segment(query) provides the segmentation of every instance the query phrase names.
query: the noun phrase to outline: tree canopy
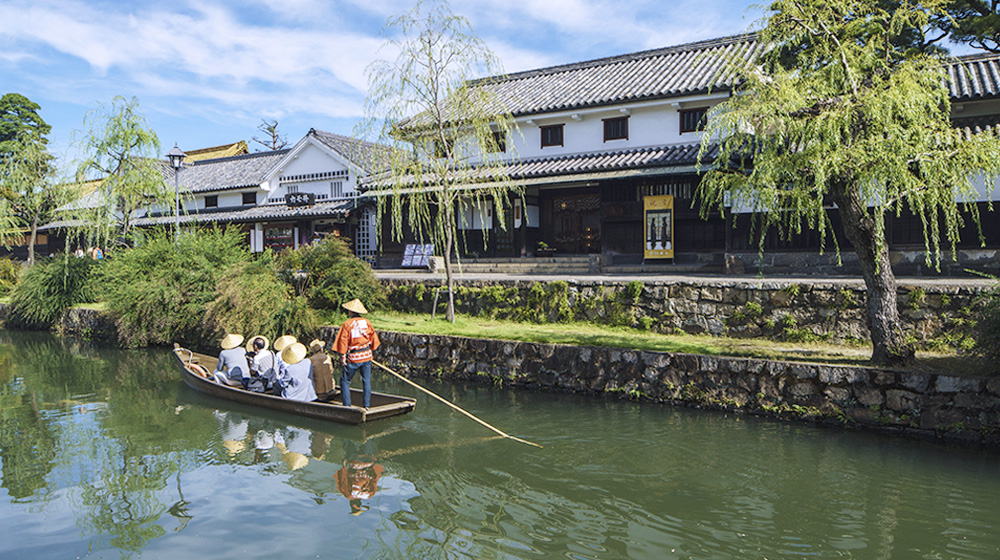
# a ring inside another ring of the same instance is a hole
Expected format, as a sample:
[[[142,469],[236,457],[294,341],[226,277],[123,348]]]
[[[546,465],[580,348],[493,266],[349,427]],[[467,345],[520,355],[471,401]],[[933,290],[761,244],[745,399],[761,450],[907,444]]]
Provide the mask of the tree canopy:
[[[706,173],[699,189],[703,212],[731,207],[752,211],[761,244],[769,228],[787,237],[808,229],[818,230],[825,243],[833,230],[827,207],[834,202],[846,237],[854,248],[868,289],[867,318],[873,344],[873,362],[885,364],[909,361],[915,351],[902,332],[896,305],[896,282],[891,268],[885,233],[885,215],[912,212],[924,225],[927,263],[937,266],[943,247],[953,249],[966,218],[978,222],[975,176],[1000,176],[999,143],[992,133],[965,139],[951,124],[944,58],[938,53],[916,49],[901,37],[927,27],[932,16],[943,13],[943,2],[888,7],[876,0],[780,0],[773,2],[759,39],[771,47],[759,60],[736,63],[742,82],[730,99],[711,110],[702,146],[703,158],[717,141],[720,145],[715,167]]]
[[[127,242],[131,229],[133,212],[142,207],[156,204],[173,205],[174,191],[166,182],[164,163],[159,159],[160,145],[157,135],[152,131],[135,98],[129,100],[117,95],[109,106],[102,105],[86,114],[84,128],[78,141],[84,156],[77,169],[77,181],[82,182],[90,180],[96,181],[95,192],[88,194],[89,199],[82,203],[77,212],[88,228],[88,233],[97,244],[106,245],[112,240]]]
[[[376,152],[384,158],[374,166],[386,172],[376,176],[375,190],[379,205],[379,223],[387,216],[391,217],[393,236],[401,240],[406,228],[433,242],[444,260],[449,296],[447,317],[454,320],[452,261],[458,240],[458,228],[465,211],[477,212],[491,204],[501,225],[516,186],[505,171],[507,137],[515,128],[511,115],[486,88],[470,80],[503,72],[498,59],[473,32],[467,19],[454,15],[444,0],[419,0],[409,13],[390,19],[382,33],[388,39],[385,48],[396,54],[394,60],[378,60],[368,68],[369,92],[366,102],[366,121],[360,135],[373,138],[394,149]]]
[[[48,143],[45,137],[52,129],[38,114],[40,106],[22,95],[17,93],[6,93],[0,99],[0,158],[5,158],[15,151],[18,143],[23,143],[30,139],[44,144]]]

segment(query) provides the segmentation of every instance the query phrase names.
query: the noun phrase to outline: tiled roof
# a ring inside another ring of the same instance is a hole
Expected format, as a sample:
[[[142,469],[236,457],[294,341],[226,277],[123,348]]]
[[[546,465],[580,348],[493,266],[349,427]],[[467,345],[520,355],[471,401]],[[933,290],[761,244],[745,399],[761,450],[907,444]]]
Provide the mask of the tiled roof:
[[[540,177],[632,169],[690,165],[696,164],[700,144],[690,144],[630,149],[522,160],[508,167],[507,172],[512,178],[521,179]],[[709,162],[715,156],[714,149],[705,157]]]
[[[959,57],[949,65],[948,72],[950,95],[954,101],[974,100],[978,99],[1000,97],[1000,54],[984,54]]]
[[[755,33],[739,35],[582,62],[522,72],[476,82],[491,89],[515,116],[581,108],[633,101],[675,97],[706,92],[711,88],[728,89],[733,86],[733,76],[726,72],[726,65],[733,58],[756,58],[760,49]]]
[[[552,157],[525,159],[507,165],[503,171],[512,179],[521,181],[545,177],[564,176],[571,179],[574,175],[614,172],[645,169],[649,170],[668,167],[692,166],[696,165],[700,144],[684,144],[575,154]],[[465,173],[465,177],[459,180],[471,184],[486,180],[491,173],[490,169],[469,168]],[[712,146],[704,157],[703,162],[708,163],[714,160],[718,152],[716,146]],[[378,178],[370,178],[363,186],[371,188]]]
[[[266,175],[289,150],[274,151],[254,153],[223,158],[197,161],[192,165],[183,167],[179,173],[179,183],[181,188],[192,193],[229,190],[252,187],[259,187]],[[173,176],[167,178],[168,183],[172,185]]]
[[[235,143],[212,147],[193,150],[186,152],[184,160],[185,163],[191,163],[195,161],[235,156],[250,153],[246,142],[241,140]]]
[[[984,115],[982,116],[959,118],[952,119],[952,124],[955,128],[960,130],[967,139],[977,134],[984,132],[992,132],[1000,135],[1000,115]]]
[[[344,219],[357,206],[357,202],[353,200],[339,200],[337,201],[327,201],[308,206],[291,207],[277,204],[255,206],[236,209],[223,209],[208,211],[204,210],[183,214],[178,218],[182,224],[197,223],[230,223],[257,222],[265,220],[272,220],[276,221],[306,218],[337,218]],[[170,214],[135,219],[134,226],[168,225],[174,223],[174,216]]]
[[[356,165],[369,173],[373,172],[385,153],[392,149],[383,145],[314,129],[310,129],[309,134],[331,149],[340,154]]]

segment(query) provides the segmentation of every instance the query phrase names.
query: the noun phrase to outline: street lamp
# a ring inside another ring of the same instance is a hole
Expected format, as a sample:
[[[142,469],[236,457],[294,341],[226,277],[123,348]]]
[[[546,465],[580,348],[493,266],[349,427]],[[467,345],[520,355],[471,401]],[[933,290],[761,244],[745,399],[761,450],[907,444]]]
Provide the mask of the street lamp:
[[[171,166],[175,171],[174,175],[175,181],[175,196],[174,219],[175,225],[175,241],[179,238],[179,192],[178,179],[179,171],[182,165],[182,161],[187,155],[177,147],[176,142],[174,147],[167,155],[170,161]]]

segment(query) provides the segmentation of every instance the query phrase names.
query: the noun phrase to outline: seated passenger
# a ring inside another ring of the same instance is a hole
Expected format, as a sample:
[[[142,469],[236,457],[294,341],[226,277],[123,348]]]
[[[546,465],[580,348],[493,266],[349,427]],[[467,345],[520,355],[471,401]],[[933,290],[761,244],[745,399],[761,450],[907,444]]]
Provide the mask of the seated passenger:
[[[222,340],[220,344],[222,348],[215,370],[213,374],[219,383],[234,386],[241,386],[245,388],[250,378],[250,370],[247,363],[245,350],[240,345],[244,339],[243,335],[235,334],[227,334]]]
[[[305,359],[308,349],[302,344],[297,342],[285,348],[281,353],[281,359],[284,365],[277,373],[277,383],[281,390],[280,396],[288,399],[307,402],[315,401],[317,397],[314,387],[312,362]]]
[[[275,381],[275,377],[277,366],[276,358],[274,352],[268,349],[269,345],[268,339],[261,334],[252,338],[248,346],[253,354],[253,358],[250,364],[251,371],[259,377],[263,382],[265,391],[273,388]]]
[[[275,357],[275,364],[274,368],[276,376],[278,372],[284,369],[285,365],[281,357],[281,352],[289,346],[297,342],[297,339],[291,335],[283,335],[275,340],[273,346]],[[279,392],[276,388],[276,393]]]
[[[323,340],[315,339],[310,344],[310,351],[314,353],[308,358],[312,362],[313,370],[313,379],[316,393],[320,399],[328,396],[335,388],[332,375],[333,370],[332,359],[323,350],[325,344]]]

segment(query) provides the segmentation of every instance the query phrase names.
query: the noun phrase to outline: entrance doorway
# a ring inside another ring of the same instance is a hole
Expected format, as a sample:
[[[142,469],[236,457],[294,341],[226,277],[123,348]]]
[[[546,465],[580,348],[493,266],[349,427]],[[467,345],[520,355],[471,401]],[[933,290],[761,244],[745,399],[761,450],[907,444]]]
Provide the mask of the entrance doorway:
[[[600,194],[579,194],[553,197],[547,201],[549,219],[543,226],[543,238],[551,239],[554,247],[561,253],[580,254],[599,253],[601,249],[600,206]]]

